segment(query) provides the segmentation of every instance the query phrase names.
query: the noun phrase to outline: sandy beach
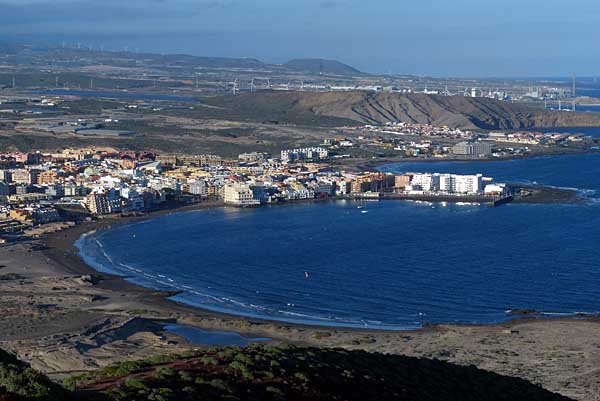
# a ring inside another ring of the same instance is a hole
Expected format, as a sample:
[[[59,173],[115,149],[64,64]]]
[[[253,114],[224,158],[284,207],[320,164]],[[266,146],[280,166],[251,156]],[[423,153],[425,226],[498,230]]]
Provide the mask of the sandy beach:
[[[0,347],[14,352],[37,368],[57,379],[76,373],[92,370],[119,361],[139,358],[154,354],[177,353],[196,346],[164,329],[165,324],[174,323],[212,330],[233,331],[249,337],[266,337],[278,341],[327,347],[341,347],[440,359],[464,365],[472,365],[506,375],[521,377],[556,392],[581,400],[596,400],[600,395],[600,385],[596,378],[600,370],[600,353],[597,340],[600,336],[600,319],[596,317],[541,319],[527,317],[496,325],[438,325],[410,331],[388,331],[316,327],[250,319],[216,313],[175,303],[167,299],[171,294],[159,292],[132,284],[123,278],[95,272],[78,257],[74,242],[84,233],[131,221],[137,218],[106,219],[74,226],[64,223],[44,228],[50,233],[32,232],[32,238],[0,246]]]

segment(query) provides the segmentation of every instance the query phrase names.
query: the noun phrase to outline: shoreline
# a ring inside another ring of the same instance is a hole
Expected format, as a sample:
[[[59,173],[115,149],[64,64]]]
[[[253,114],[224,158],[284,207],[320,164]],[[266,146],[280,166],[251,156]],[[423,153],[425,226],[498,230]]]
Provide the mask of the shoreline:
[[[187,205],[177,205],[148,212],[141,216],[120,216],[108,217],[90,222],[82,223],[69,228],[61,233],[51,233],[43,236],[44,245],[57,249],[59,252],[47,252],[46,255],[58,263],[66,267],[66,272],[80,274],[90,274],[102,276],[107,282],[116,283],[124,289],[150,292],[151,296],[156,296],[163,302],[172,304],[204,314],[229,320],[243,319],[251,322],[290,325],[315,329],[336,329],[358,331],[398,332],[420,330],[450,323],[433,324],[428,326],[404,328],[356,327],[342,324],[338,325],[332,325],[304,322],[298,322],[240,315],[233,312],[216,311],[200,306],[183,303],[169,298],[183,291],[160,291],[130,281],[127,276],[100,272],[85,262],[75,244],[83,235],[98,230],[109,229],[116,225],[124,225],[135,222],[151,219],[160,216],[197,210],[202,210],[227,207],[222,201],[206,201]],[[529,192],[528,196],[518,196],[510,201],[516,204],[580,204],[585,202],[586,198],[580,195],[576,189],[570,189],[534,184],[510,184],[516,190]],[[283,206],[299,203],[310,203],[333,202],[340,200],[358,201],[360,199],[332,197],[299,200],[272,204],[266,206]],[[555,319],[539,313],[532,316],[515,316],[499,322],[485,323],[477,323],[472,325],[499,325],[518,319],[528,318],[541,319]],[[411,201],[412,199],[395,196],[391,193],[383,196],[378,200],[397,201]],[[254,335],[263,333],[237,331],[239,334]],[[576,312],[572,315],[565,318],[576,317]],[[457,198],[457,202],[462,199]]]
[[[345,330],[369,333],[374,332],[412,332],[416,330],[424,330],[446,325],[467,326],[489,326],[502,325],[523,319],[558,319],[544,314],[543,310],[536,313],[511,313],[504,321],[485,323],[456,323],[446,322],[430,324],[418,327],[395,328],[373,327],[356,327],[344,324],[336,325],[320,324],[312,322],[298,322],[241,315],[234,312],[229,313],[169,299],[184,291],[163,291],[132,282],[129,276],[102,272],[87,264],[80,255],[76,243],[82,236],[100,230],[110,229],[114,227],[142,221],[170,214],[227,207],[228,206],[220,202],[213,202],[205,204],[201,203],[150,212],[143,216],[129,217],[112,217],[76,225],[59,232],[43,235],[44,245],[50,247],[43,254],[66,268],[65,272],[72,274],[91,275],[101,277],[98,287],[113,290],[117,289],[147,293],[161,303],[173,304],[188,311],[199,312],[200,314],[223,319],[227,321],[242,320],[261,325],[270,324],[308,328],[315,330]],[[529,197],[517,198],[512,202],[516,204],[576,204],[584,202],[585,198],[580,197],[575,190],[534,185],[519,187],[533,192]],[[311,203],[334,202],[341,200],[354,200],[354,199],[325,198],[300,200],[283,203],[277,203],[269,206],[285,206],[297,203]],[[574,312],[557,318],[567,319],[584,317],[589,318],[600,318],[600,315],[587,314],[583,315]],[[389,197],[383,196],[380,201],[412,201],[412,199]],[[265,334],[260,332],[236,330],[238,334],[253,336]],[[204,330],[212,328],[203,326]]]
[[[80,224],[55,233],[46,234],[43,239],[44,245],[50,248],[43,251],[44,255],[65,268],[65,273],[80,275],[90,275],[97,276],[100,280],[96,285],[100,288],[113,290],[132,291],[146,293],[153,298],[151,302],[167,303],[180,308],[203,315],[219,318],[227,321],[241,320],[260,325],[270,324],[275,325],[288,325],[301,328],[319,330],[344,330],[364,332],[391,332],[419,330],[424,328],[390,329],[353,327],[341,325],[337,326],[295,322],[257,317],[249,317],[232,313],[222,312],[169,299],[182,291],[162,291],[129,281],[127,276],[102,272],[97,270],[85,262],[75,244],[78,239],[82,236],[95,231],[109,229],[119,226],[142,221],[173,213],[180,213],[224,207],[226,205],[209,205],[197,207],[184,207],[167,211],[157,211],[144,216],[106,219]],[[321,199],[306,200],[310,202],[334,202],[339,199],[325,198]],[[263,334],[255,331],[238,331],[238,334],[253,336]],[[283,206],[297,202],[275,204],[271,206]],[[209,327],[200,327],[209,329]]]
[[[98,272],[79,256],[75,241],[87,233],[175,213],[224,207],[223,202],[206,202],[154,211],[140,216],[109,217],[68,227],[65,223],[60,230],[0,246],[0,275],[16,274],[15,279],[0,282],[0,307],[7,311],[0,324],[0,347],[18,353],[19,357],[56,379],[93,370],[118,362],[137,359],[154,354],[173,354],[200,347],[165,329],[168,324],[176,324],[204,330],[237,333],[248,338],[269,338],[271,343],[285,343],[321,347],[335,347],[440,359],[463,365],[473,365],[502,374],[521,377],[572,397],[588,401],[588,390],[592,388],[600,394],[600,384],[586,374],[592,369],[600,369],[600,356],[595,352],[597,339],[600,334],[600,315],[547,316],[527,309],[514,311],[505,321],[482,324],[442,323],[407,329],[360,328],[306,324],[240,316],[189,305],[169,299],[175,292],[156,290],[132,283],[126,277]],[[322,198],[276,204],[272,206],[283,206],[301,202],[331,202],[336,198]],[[582,351],[557,354],[548,350],[565,349]],[[573,194],[577,191],[544,187],[549,190]],[[564,372],[563,366],[573,366],[572,371]]]
[[[529,311],[519,311],[508,321],[486,324],[436,324],[408,330],[389,330],[320,326],[242,317],[186,305],[168,299],[172,293],[158,291],[131,283],[124,277],[97,272],[80,258],[73,243],[84,233],[166,214],[217,207],[212,204],[157,211],[141,217],[111,218],[77,225],[33,239],[0,246],[0,274],[15,273],[23,277],[12,281],[0,281],[0,308],[18,304],[23,306],[14,310],[8,309],[0,327],[0,347],[15,352],[23,359],[56,379],[93,370],[118,362],[142,358],[148,355],[181,353],[199,347],[164,329],[167,324],[176,324],[213,331],[233,332],[251,338],[270,338],[272,343],[286,343],[322,347],[335,347],[440,359],[464,365],[473,365],[502,374],[522,377],[555,391],[585,400],[586,389],[596,385],[585,379],[591,365],[600,369],[600,357],[594,351],[600,331],[600,316],[536,316]],[[547,351],[561,346],[590,352],[590,361],[583,363],[577,353],[555,354]],[[578,367],[571,372],[563,372],[565,364]],[[544,368],[540,369],[539,361],[544,361]],[[564,383],[580,383],[573,387]]]

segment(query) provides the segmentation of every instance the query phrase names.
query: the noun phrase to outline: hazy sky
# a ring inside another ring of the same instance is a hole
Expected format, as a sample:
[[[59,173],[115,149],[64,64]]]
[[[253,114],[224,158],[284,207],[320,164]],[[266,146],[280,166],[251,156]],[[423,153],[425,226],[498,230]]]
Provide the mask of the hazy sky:
[[[579,75],[600,75],[600,0],[97,0],[0,0],[0,40],[31,42],[37,39],[57,43],[63,40],[88,44],[161,52],[174,52],[213,56],[253,57],[269,62],[282,62],[292,58],[315,57],[338,59],[365,71],[403,73],[443,76],[531,76],[568,75],[573,72]]]

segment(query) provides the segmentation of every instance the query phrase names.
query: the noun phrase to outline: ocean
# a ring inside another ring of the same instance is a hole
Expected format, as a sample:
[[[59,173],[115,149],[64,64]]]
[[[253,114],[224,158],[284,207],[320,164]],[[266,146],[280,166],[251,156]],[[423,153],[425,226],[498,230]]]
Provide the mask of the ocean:
[[[300,203],[251,209],[220,208],[165,215],[83,236],[77,243],[84,260],[98,270],[127,276],[129,280],[153,288],[183,291],[173,300],[221,312],[291,322],[339,326],[397,329],[415,328],[431,323],[495,323],[515,318],[506,312],[512,309],[534,309],[550,315],[600,312],[600,176],[600,154],[586,154],[487,162],[421,162],[386,165],[381,170],[393,172],[416,171],[465,173],[481,172],[500,181],[535,183],[576,189],[588,199],[585,203],[564,205],[530,205],[508,204],[493,209],[485,206],[396,201],[366,202],[363,209],[354,201]]]

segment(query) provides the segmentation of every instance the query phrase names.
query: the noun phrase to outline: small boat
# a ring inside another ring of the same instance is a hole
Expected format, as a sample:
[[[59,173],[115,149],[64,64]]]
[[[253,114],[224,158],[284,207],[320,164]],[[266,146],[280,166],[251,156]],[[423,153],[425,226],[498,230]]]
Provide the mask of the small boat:
[[[310,276],[310,274],[306,271],[304,272],[305,278],[309,278]]]
[[[369,212],[365,210],[364,210],[360,212],[364,214],[367,213]]]

